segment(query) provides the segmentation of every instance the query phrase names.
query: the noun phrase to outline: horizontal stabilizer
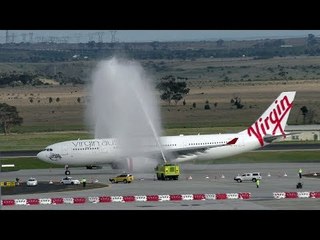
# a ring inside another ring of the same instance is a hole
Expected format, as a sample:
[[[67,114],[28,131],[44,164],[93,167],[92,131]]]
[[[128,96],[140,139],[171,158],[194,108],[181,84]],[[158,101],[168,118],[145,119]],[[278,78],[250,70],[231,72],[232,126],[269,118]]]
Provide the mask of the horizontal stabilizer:
[[[283,135],[273,135],[267,134],[269,135],[265,135],[263,139],[265,141],[263,142],[270,143],[277,139],[281,137],[283,137]]]
[[[286,136],[299,134],[298,132],[292,133],[285,132],[283,136],[283,134],[275,135],[270,135],[268,134],[264,136],[263,140],[268,143],[270,143],[277,139],[286,138]]]
[[[233,139],[226,144],[228,145],[232,145],[236,143],[238,139],[239,138],[235,138]]]

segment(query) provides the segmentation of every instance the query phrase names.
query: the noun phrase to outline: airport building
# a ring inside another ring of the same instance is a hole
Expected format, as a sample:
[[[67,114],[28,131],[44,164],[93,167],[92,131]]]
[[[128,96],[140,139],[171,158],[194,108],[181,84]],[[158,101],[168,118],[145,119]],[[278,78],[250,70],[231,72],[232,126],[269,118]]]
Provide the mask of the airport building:
[[[320,125],[287,125],[285,129],[286,132],[295,133],[297,133],[296,134],[288,136],[284,141],[319,141],[320,139]]]

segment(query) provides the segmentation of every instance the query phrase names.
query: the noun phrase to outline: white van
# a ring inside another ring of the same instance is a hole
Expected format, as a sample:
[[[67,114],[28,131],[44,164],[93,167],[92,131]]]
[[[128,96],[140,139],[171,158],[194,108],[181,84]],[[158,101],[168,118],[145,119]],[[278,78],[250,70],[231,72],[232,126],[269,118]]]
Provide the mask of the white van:
[[[256,182],[257,179],[261,180],[262,178],[260,172],[255,172],[251,173],[245,173],[241,175],[234,177],[234,180],[240,183],[240,182],[245,181],[251,181]]]

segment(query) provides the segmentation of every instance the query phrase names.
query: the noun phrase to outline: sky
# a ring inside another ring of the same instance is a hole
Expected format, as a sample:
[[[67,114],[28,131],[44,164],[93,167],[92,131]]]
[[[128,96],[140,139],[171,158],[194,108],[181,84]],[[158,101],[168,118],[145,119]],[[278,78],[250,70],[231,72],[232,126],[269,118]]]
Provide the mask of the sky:
[[[109,42],[113,41],[122,42],[137,42],[168,41],[215,41],[219,39],[228,40],[245,40],[264,39],[269,38],[271,39],[297,37],[307,37],[310,33],[320,37],[320,30],[120,30],[116,31],[102,30],[8,30],[9,39],[14,39],[14,42],[30,41],[31,38],[33,42],[48,41],[51,39],[55,39],[54,41],[83,42],[94,41],[98,42],[100,38],[104,42]],[[6,30],[0,30],[0,43],[5,43],[6,39]]]

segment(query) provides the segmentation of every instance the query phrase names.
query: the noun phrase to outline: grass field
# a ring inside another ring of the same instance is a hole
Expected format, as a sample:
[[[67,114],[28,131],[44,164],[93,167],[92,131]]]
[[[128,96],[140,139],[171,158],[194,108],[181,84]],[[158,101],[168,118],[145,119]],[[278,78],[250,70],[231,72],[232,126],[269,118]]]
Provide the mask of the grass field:
[[[38,150],[42,149],[51,144],[58,142],[77,139],[86,139],[91,138],[89,133],[83,132],[42,132],[38,133],[32,133],[16,134],[6,135],[8,136],[0,135],[0,141],[1,151],[29,150]]]
[[[164,102],[160,102],[160,108],[162,124],[165,129],[182,128],[229,127],[248,127],[282,91],[297,91],[294,107],[288,120],[289,124],[301,124],[303,120],[300,108],[305,105],[313,115],[312,123],[320,123],[320,101],[319,97],[320,77],[320,68],[319,64],[320,56],[300,56],[298,57],[289,57],[265,59],[241,58],[207,58],[191,60],[151,60],[141,61],[141,63],[156,82],[162,77],[170,74],[181,77],[187,77],[186,83],[190,90],[189,94],[185,97],[186,105],[182,106],[182,101],[175,105],[168,105]],[[0,101],[17,107],[19,114],[24,118],[23,126],[14,128],[12,132],[65,131],[88,130],[88,126],[85,121],[86,109],[90,107],[90,97],[86,85],[51,85],[32,87],[33,86],[0,88]],[[85,69],[93,69],[95,62],[79,62],[70,64],[56,63],[56,71],[65,73],[70,67],[73,73],[78,67],[79,71]],[[23,71],[34,71],[39,67],[46,67],[53,68],[52,63],[24,63]],[[240,97],[244,108],[240,110],[231,105],[230,100],[235,97]],[[155,72],[148,68],[152,65],[165,66],[163,70]],[[211,105],[211,110],[203,110],[206,100]],[[279,72],[288,72],[286,77],[280,77]],[[7,64],[0,64],[0,69],[7,66]],[[14,68],[14,64],[9,63],[10,67]],[[196,108],[193,108],[193,103],[196,103]],[[229,80],[225,80],[226,76]]]
[[[64,165],[60,165],[50,164],[37,159],[38,158],[33,157],[29,157],[27,158],[19,158],[1,159],[0,162],[2,164],[13,164],[16,166],[12,169],[2,168],[1,171],[14,171],[24,169],[39,169],[58,168],[64,168]]]
[[[176,106],[173,102],[170,106],[161,101],[160,108],[162,124],[165,129],[182,128],[230,127],[246,127],[252,124],[265,110],[282,91],[297,91],[294,106],[288,120],[288,124],[302,124],[303,118],[300,108],[305,105],[313,114],[312,123],[320,122],[320,105],[319,92],[320,82],[316,81],[299,81],[301,82],[267,83],[264,85],[235,85],[219,86],[212,88],[191,88],[190,92],[185,98],[186,104],[184,107],[180,101]],[[0,89],[0,101],[17,107],[20,115],[24,121],[21,127],[16,127],[11,131],[23,133],[25,132],[54,131],[65,131],[88,130],[88,126],[85,121],[86,117],[86,108],[89,107],[87,99],[89,98],[84,86],[54,86],[56,87],[19,88],[17,87]],[[239,97],[244,107],[243,109],[237,109],[229,103],[233,97]],[[210,110],[204,110],[205,101],[209,101],[211,108]],[[29,100],[30,93],[37,97],[31,104]],[[54,101],[49,103],[50,96],[54,99],[59,98],[59,102]],[[196,108],[191,107],[196,102]],[[80,104],[76,99],[80,98]]]

